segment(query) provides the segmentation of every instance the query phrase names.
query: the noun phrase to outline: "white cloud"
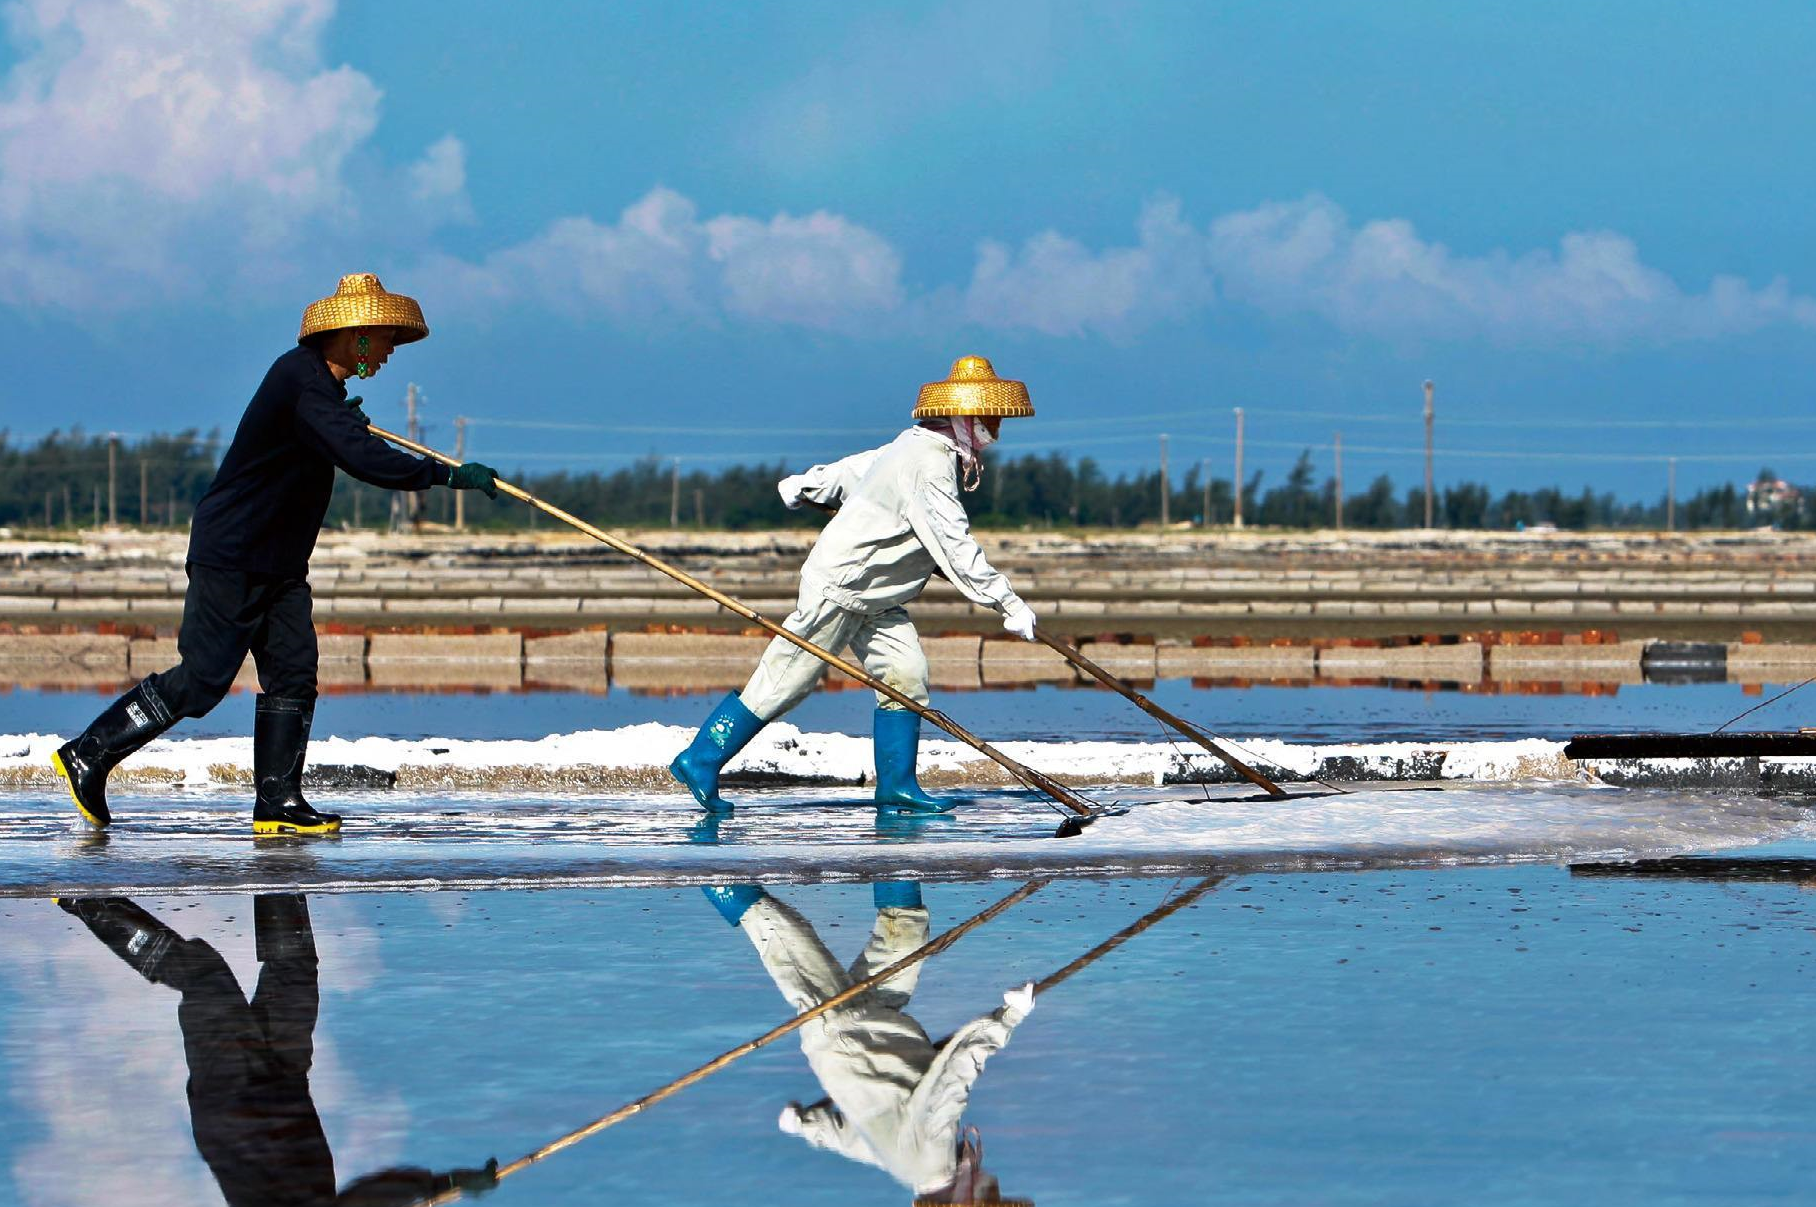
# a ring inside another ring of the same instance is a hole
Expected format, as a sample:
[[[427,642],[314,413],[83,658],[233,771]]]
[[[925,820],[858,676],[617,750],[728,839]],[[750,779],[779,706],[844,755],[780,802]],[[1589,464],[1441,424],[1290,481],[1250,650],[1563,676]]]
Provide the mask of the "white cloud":
[[[1335,203],[1315,195],[1292,203],[1271,203],[1217,218],[1201,233],[1183,221],[1173,200],[1150,202],[1139,219],[1137,246],[1095,251],[1053,232],[1036,235],[1015,255],[997,243],[983,244],[964,306],[967,318],[990,327],[1027,328],[1051,335],[1126,334],[1146,326],[1209,311],[1214,298],[1279,317],[1318,316],[1346,332],[1396,339],[1483,339],[1506,344],[1674,342],[1734,335],[1784,323],[1816,328],[1816,298],[1793,294],[1782,278],[1758,289],[1735,277],[1719,276],[1701,293],[1686,291],[1666,274],[1642,261],[1634,241],[1610,231],[1565,234],[1556,249],[1464,256],[1420,237],[1411,223],[1397,218],[1354,225]]]
[[[1082,244],[1051,231],[1030,238],[1017,254],[998,242],[983,242],[963,306],[965,318],[980,325],[1000,329],[1026,328],[1052,336],[1108,335],[1119,338],[1154,322],[1179,318],[1210,303],[1216,294],[1204,241],[1180,216],[1178,203],[1166,198],[1147,205],[1138,223],[1138,245],[1093,253]]]
[[[903,304],[899,255],[884,238],[844,218],[821,211],[799,218],[782,213],[766,220],[733,214],[701,220],[695,203],[670,189],[656,188],[624,211],[615,222],[601,223],[589,217],[563,217],[526,242],[500,250],[475,263],[438,256],[415,275],[446,296],[494,305],[528,302],[580,319],[599,314],[633,324],[679,319],[715,323],[727,318],[826,329],[849,328],[868,317],[895,311]]]
[[[319,40],[334,0],[26,0],[9,10],[10,37],[22,56],[5,80],[0,109],[0,296],[17,303],[75,307],[126,306],[149,297],[195,290],[213,277],[254,276],[265,261],[282,264],[313,231],[346,223],[356,208],[345,180],[350,160],[376,128],[381,93],[371,79],[351,68],[322,65]],[[444,138],[407,174],[419,191],[457,210],[465,174],[460,143]]]

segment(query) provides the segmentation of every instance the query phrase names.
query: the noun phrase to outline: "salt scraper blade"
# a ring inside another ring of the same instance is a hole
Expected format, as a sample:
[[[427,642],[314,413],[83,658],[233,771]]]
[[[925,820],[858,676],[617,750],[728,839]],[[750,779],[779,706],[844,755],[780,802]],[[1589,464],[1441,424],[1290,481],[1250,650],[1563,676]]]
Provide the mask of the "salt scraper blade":
[[[1093,810],[1086,814],[1078,814],[1065,818],[1056,829],[1054,838],[1067,838],[1077,836],[1101,817],[1123,815],[1129,811],[1129,807],[1118,801]]]

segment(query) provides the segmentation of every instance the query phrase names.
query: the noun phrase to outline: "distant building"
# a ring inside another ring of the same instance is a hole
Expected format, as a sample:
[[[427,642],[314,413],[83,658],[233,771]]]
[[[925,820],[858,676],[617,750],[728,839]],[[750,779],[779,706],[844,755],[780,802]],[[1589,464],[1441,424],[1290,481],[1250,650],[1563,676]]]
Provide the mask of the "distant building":
[[[1775,514],[1782,508],[1798,509],[1801,505],[1803,495],[1798,488],[1783,479],[1759,479],[1747,486],[1745,507],[1749,514]]]

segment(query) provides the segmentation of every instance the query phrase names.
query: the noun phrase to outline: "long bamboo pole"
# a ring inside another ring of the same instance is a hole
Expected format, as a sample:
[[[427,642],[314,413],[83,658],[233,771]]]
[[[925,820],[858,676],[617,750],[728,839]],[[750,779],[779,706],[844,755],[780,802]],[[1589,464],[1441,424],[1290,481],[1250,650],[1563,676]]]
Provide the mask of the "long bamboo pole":
[[[1037,626],[1035,630],[1036,639],[1053,649],[1106,686],[1122,695],[1144,711],[1181,733],[1217,757],[1243,777],[1275,797],[1285,797],[1290,795],[1276,783],[1226,751],[1195,727],[1157,704],[1127,683],[1096,664],[1071,643],[1047,633]]]
[[[548,1157],[621,1122],[717,1072],[746,1055],[779,1039],[894,977],[898,973],[947,949],[965,934],[1034,894],[1050,881],[1037,878],[880,971],[754,1039],[736,1047],[650,1093],[568,1133],[497,1170],[496,1177],[501,1181]],[[462,1190],[453,1189],[419,1202],[417,1207],[434,1207],[460,1199]]]
[[[499,477],[494,481],[499,490],[566,523],[589,536],[696,591],[743,618],[788,641],[922,717],[1004,767],[1019,782],[1052,798],[1081,819],[1094,819],[1099,811],[1083,798],[1045,774],[1028,767],[979,738],[940,711],[924,706],[860,667],[798,635],[706,583]],[[369,430],[389,442],[452,467],[462,463],[443,453],[374,425]],[[1079,822],[1071,820],[1061,827],[1060,837],[1076,833]]]

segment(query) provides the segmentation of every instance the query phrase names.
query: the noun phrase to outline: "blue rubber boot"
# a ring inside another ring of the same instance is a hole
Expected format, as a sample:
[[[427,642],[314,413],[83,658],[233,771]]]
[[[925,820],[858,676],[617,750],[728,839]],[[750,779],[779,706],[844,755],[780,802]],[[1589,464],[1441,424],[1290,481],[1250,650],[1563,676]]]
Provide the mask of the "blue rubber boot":
[[[923,908],[920,883],[915,880],[900,881],[880,881],[873,884],[874,907],[879,910],[887,908]]]
[[[737,693],[733,692],[722,700],[688,747],[670,764],[670,771],[692,794],[701,807],[711,812],[727,812],[732,806],[718,795],[719,774],[724,765],[739,753],[765,724],[744,705]]]
[[[920,728],[920,716],[906,710],[878,708],[873,717],[874,757],[876,769],[876,802],[879,807],[922,813],[946,812],[957,804],[957,799],[945,800],[926,794],[915,777]]]
[[[731,926],[738,926],[745,912],[766,895],[764,890],[754,885],[735,884],[702,886],[702,890],[707,899]]]

